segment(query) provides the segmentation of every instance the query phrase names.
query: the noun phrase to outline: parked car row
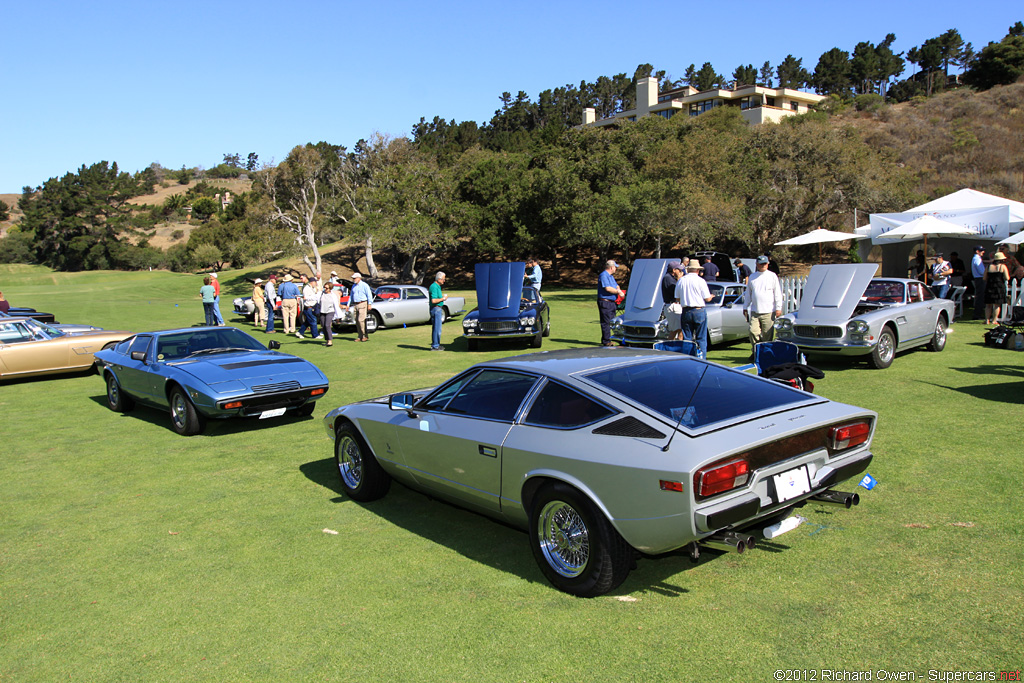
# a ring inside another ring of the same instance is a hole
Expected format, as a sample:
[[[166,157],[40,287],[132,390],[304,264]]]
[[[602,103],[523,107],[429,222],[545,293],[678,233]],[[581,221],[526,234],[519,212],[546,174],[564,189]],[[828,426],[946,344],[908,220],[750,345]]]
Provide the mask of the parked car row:
[[[433,387],[403,391],[330,409],[322,422],[334,449],[340,487],[348,497],[365,505],[384,497],[394,481],[525,530],[541,574],[557,589],[585,598],[605,594],[625,581],[638,557],[683,551],[695,561],[705,549],[743,553],[759,538],[776,534],[797,508],[813,502],[848,508],[858,503],[858,495],[835,490],[868,468],[877,416],[874,412],[836,402],[791,386],[683,354],[640,348],[659,339],[662,301],[646,284],[664,274],[664,259],[635,265],[625,312],[616,325],[624,347],[558,350],[483,361]],[[330,387],[327,376],[308,360],[280,352],[280,341],[265,346],[244,331],[229,327],[194,327],[151,332],[63,331],[30,318],[0,318],[0,379],[13,375],[8,365],[23,357],[40,359],[30,372],[44,373],[96,367],[104,381],[106,402],[111,411],[126,413],[140,405],[167,412],[172,430],[185,437],[201,433],[210,419],[309,416]],[[463,317],[463,334],[471,351],[484,341],[524,341],[536,349],[550,333],[550,308],[538,290],[523,284],[524,264],[480,264],[476,270],[478,306]],[[419,286],[378,287],[373,306],[376,328],[428,322],[427,292]],[[712,283],[717,317],[710,334],[715,343],[741,337],[742,283]],[[872,309],[911,305],[910,297],[924,295],[905,282],[902,292],[879,286]],[[446,317],[464,312],[461,297],[448,297]],[[799,324],[818,325],[820,319],[795,317]]]

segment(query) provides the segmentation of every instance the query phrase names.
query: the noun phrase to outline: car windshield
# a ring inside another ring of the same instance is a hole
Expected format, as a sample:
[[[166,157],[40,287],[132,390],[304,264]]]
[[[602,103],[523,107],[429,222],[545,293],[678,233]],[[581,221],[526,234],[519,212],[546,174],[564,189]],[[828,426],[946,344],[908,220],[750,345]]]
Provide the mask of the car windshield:
[[[163,361],[173,361],[204,354],[244,351],[256,351],[265,350],[265,347],[252,337],[238,329],[227,327],[215,329],[206,329],[166,334],[159,337],[157,349],[157,359]]]
[[[872,280],[869,284],[864,293],[861,299],[869,302],[886,303],[899,303],[903,301],[904,295],[904,284],[900,282],[880,280]]]
[[[51,339],[63,336],[67,333],[34,319],[27,319],[23,322],[38,338],[47,338]]]
[[[716,423],[806,400],[808,395],[779,383],[767,382],[748,374],[693,359],[682,358],[678,360],[649,362],[604,370],[587,375],[588,378],[609,389],[690,428],[700,428]]]

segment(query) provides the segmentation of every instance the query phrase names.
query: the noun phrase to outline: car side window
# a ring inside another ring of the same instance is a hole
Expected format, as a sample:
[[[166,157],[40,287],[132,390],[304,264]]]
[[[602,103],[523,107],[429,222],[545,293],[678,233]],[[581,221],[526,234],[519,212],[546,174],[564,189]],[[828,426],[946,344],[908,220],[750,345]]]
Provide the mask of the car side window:
[[[522,402],[537,380],[535,376],[499,370],[485,369],[480,372],[462,387],[444,408],[444,412],[473,417],[511,422],[514,418]]]
[[[908,302],[915,302],[921,300],[920,288],[917,283],[910,283],[908,286]]]
[[[470,372],[457,378],[428,397],[417,406],[422,409],[439,411],[443,409],[451,399],[476,373]]]
[[[19,325],[15,323],[2,323],[0,326],[0,342],[7,343],[15,343],[29,340],[31,337],[26,336],[27,332]]]
[[[569,429],[591,424],[612,415],[614,411],[590,398],[557,382],[549,381],[537,396],[524,422],[530,425]]]
[[[128,350],[129,357],[132,353],[139,352],[147,352],[152,340],[152,336],[135,336]]]
[[[405,292],[406,298],[410,300],[415,300],[426,299],[426,295],[421,291],[417,289],[406,289]]]
[[[923,300],[926,301],[932,300],[936,298],[934,294],[930,288],[926,287],[921,287],[921,295]]]

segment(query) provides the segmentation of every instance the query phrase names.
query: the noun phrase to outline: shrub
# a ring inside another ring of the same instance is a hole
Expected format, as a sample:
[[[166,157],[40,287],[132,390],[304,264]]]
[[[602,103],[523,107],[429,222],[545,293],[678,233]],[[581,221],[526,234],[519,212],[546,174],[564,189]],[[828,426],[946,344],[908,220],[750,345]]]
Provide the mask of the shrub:
[[[872,113],[881,109],[884,105],[884,97],[875,93],[868,93],[859,95],[854,98],[854,107],[859,111]]]
[[[182,239],[184,236],[184,231],[181,229],[177,229],[171,232],[171,239],[176,241]]]

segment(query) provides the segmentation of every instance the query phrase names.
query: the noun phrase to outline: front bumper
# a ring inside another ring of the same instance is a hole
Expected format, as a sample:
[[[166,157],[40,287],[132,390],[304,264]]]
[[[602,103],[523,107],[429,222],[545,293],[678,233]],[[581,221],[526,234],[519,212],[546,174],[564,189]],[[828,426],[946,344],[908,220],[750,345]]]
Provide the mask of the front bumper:
[[[320,399],[328,392],[328,385],[321,385],[268,393],[250,393],[237,396],[215,398],[203,396],[196,397],[191,390],[189,394],[197,408],[204,416],[214,419],[223,419],[233,417],[249,417],[258,416],[267,411],[280,409],[293,410]]]

